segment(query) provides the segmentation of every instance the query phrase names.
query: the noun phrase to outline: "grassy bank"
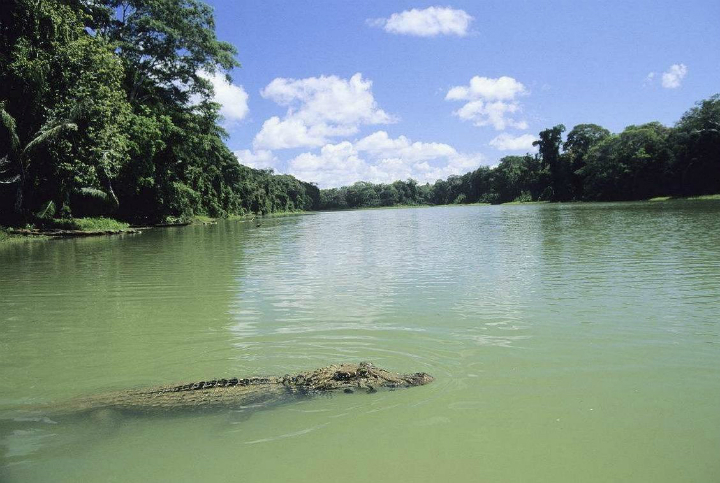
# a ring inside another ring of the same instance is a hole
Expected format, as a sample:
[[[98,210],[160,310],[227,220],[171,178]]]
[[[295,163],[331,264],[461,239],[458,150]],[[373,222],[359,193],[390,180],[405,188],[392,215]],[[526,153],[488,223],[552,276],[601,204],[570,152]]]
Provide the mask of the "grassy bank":
[[[229,215],[225,217],[221,217],[217,218],[204,215],[198,215],[194,216],[189,220],[193,224],[213,224],[220,220],[237,221],[249,221],[258,218],[265,218],[311,214],[315,212],[298,210],[296,211],[281,211],[270,213],[263,215],[257,214],[235,215]]]
[[[267,214],[263,215],[258,215],[262,218],[263,217],[269,218],[267,217],[279,217],[288,216],[307,215],[315,212],[309,211],[298,210],[296,211],[280,211]]]
[[[31,237],[24,235],[20,235],[9,232],[7,228],[3,227],[0,227],[0,245],[8,245],[16,243],[23,243],[29,240],[41,240],[49,238],[41,235]]]
[[[89,232],[96,231],[123,231],[129,229],[129,224],[111,218],[99,217],[93,218],[77,218],[65,220],[50,220],[44,228],[70,230],[76,230]]]
[[[656,202],[660,201],[681,200],[720,200],[720,194],[713,194],[711,195],[706,195],[687,197],[674,197],[670,196],[656,197],[649,199],[648,201]]]
[[[330,209],[322,209],[317,211],[337,212],[346,211],[378,210],[406,209],[425,208],[450,207],[471,206],[490,206],[490,203],[452,203],[448,204],[441,204],[437,205],[423,204],[410,204],[386,206],[371,206],[352,208]]]
[[[75,233],[79,236],[85,234],[107,234],[129,232],[134,232],[127,223],[109,218],[98,217],[94,218],[56,219],[43,219],[26,225],[22,227],[0,227],[0,243],[7,244],[33,239],[47,239],[51,236],[71,236]]]
[[[501,203],[501,205],[527,205],[544,204],[551,203],[548,201],[510,201],[512,202]]]

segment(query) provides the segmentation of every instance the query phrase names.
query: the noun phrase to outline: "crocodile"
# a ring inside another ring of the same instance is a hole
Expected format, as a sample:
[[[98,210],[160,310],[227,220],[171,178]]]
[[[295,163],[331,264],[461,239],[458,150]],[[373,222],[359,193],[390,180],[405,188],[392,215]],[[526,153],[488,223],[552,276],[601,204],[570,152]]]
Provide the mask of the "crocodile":
[[[64,404],[47,407],[52,414],[87,413],[105,410],[133,413],[156,413],[174,411],[186,411],[225,408],[239,408],[264,406],[291,398],[342,391],[346,393],[361,391],[372,393],[381,388],[393,389],[424,385],[433,381],[433,377],[424,372],[405,374],[390,372],[365,361],[358,364],[346,363],[327,366],[313,371],[281,376],[217,379],[189,383],[125,390],[73,399]]]

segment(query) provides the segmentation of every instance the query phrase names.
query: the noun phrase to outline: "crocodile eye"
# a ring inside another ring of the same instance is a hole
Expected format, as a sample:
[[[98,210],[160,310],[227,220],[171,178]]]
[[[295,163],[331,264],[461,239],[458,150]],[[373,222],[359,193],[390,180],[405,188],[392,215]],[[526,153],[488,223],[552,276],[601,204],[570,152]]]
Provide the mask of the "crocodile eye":
[[[351,373],[340,371],[338,371],[334,374],[333,379],[337,381],[347,381],[351,379]]]

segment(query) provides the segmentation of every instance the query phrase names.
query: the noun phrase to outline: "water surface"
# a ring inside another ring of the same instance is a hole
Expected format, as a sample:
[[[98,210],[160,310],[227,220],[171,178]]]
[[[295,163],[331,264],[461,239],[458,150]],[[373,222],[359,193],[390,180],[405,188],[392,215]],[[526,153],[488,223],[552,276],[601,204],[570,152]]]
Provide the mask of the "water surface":
[[[627,481],[644,482],[719,481],[720,469],[720,201],[643,203],[449,207],[341,212],[264,219],[261,225],[226,221],[216,225],[151,230],[140,235],[94,239],[57,240],[0,247],[0,482],[142,481],[229,481],[588,482]],[[29,407],[115,389],[223,377],[278,374],[316,368],[335,362],[366,360],[395,371],[426,371],[437,377],[432,385],[400,391],[318,397],[262,410],[241,409],[170,417],[85,418],[69,421],[25,417]]]

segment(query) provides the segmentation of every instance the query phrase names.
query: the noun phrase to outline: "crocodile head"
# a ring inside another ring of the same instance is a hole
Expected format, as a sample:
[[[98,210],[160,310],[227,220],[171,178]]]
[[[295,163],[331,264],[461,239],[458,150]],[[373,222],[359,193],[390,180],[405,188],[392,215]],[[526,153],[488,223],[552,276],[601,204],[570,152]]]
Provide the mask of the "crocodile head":
[[[362,362],[358,364],[343,364],[330,366],[306,373],[302,373],[294,376],[286,376],[283,382],[288,385],[298,386],[304,389],[321,391],[342,390],[350,392],[354,389],[366,389],[370,391],[383,387],[388,388],[397,388],[418,386],[427,384],[433,381],[433,377],[426,373],[420,373],[400,374],[391,372],[378,368],[367,362]]]

